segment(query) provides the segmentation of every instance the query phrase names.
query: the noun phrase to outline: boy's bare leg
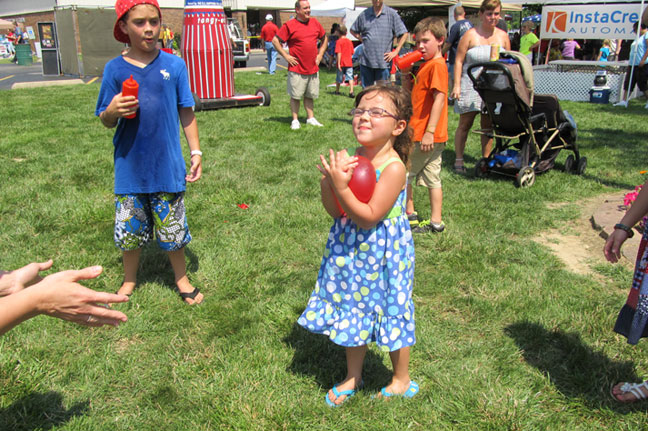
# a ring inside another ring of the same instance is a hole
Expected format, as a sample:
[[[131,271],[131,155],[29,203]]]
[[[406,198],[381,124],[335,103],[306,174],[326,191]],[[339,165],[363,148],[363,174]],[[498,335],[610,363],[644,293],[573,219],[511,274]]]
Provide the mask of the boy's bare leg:
[[[138,270],[141,252],[141,248],[134,250],[124,251],[123,254],[124,280],[122,285],[117,293],[124,295],[131,295],[136,285],[137,272]]]
[[[360,386],[362,379],[362,371],[364,358],[367,351],[367,345],[352,347],[346,347],[345,351],[347,363],[347,376],[337,387],[338,392],[355,389]],[[329,400],[336,404],[340,404],[346,399],[346,395],[341,395],[340,397],[336,398],[331,388],[328,393]]]
[[[168,254],[174,273],[176,285],[180,293],[190,293],[194,291],[194,288],[191,284],[186,274],[186,265],[184,252],[184,248],[174,251],[169,251]],[[189,304],[197,304],[201,303],[203,299],[203,293],[198,293],[194,299],[188,298],[184,300]]]
[[[408,389],[410,384],[409,369],[410,347],[405,347],[398,350],[390,352],[390,358],[392,362],[394,372],[392,380],[388,386],[386,386],[385,391],[392,394],[404,394]],[[382,397],[382,393],[378,393],[378,397]]]
[[[442,203],[443,199],[442,188],[429,188],[429,194],[431,210],[431,214],[430,221],[433,223],[441,223],[442,219]]]

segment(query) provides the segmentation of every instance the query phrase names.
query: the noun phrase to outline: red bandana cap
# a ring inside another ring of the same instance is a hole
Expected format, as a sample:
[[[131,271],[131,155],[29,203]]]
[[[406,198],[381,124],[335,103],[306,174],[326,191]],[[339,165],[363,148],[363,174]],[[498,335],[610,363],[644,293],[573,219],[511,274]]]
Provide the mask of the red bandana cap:
[[[115,6],[117,17],[114,27],[113,33],[116,40],[120,42],[126,43],[130,43],[129,35],[123,33],[119,25],[119,22],[126,13],[136,5],[145,4],[149,4],[155,6],[158,10],[159,17],[162,18],[160,8],[157,0],[117,0]]]

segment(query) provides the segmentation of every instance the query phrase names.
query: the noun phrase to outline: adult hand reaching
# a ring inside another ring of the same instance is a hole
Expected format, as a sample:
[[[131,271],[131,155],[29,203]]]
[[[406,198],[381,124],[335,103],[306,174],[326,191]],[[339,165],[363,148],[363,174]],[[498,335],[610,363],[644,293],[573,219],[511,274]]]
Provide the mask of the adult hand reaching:
[[[29,286],[42,280],[39,274],[40,271],[44,271],[48,269],[52,266],[53,262],[51,259],[45,262],[33,262],[21,268],[12,271],[0,272],[0,297],[9,295],[17,292]]]
[[[22,322],[39,314],[43,314],[74,322],[82,325],[89,326],[117,325],[128,320],[124,313],[109,308],[107,304],[127,302],[128,296],[94,291],[76,283],[81,280],[95,278],[100,275],[103,270],[101,266],[94,266],[78,270],[64,271],[50,275],[28,288],[24,289],[0,299],[0,335]]]

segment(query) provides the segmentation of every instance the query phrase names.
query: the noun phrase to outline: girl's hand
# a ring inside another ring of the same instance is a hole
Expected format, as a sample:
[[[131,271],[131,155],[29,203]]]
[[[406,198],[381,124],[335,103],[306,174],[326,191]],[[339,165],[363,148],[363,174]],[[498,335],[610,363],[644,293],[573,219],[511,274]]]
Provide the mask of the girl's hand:
[[[603,252],[606,258],[609,262],[616,263],[622,255],[620,250],[623,243],[627,240],[628,236],[627,232],[621,229],[615,229],[609,236],[605,244]]]
[[[329,163],[323,155],[320,155],[321,167],[318,167],[324,176],[326,176],[332,187],[338,191],[340,191],[346,188],[352,176],[354,168],[357,166],[357,157],[349,157],[346,149],[343,150],[336,153],[331,148],[329,151]]]

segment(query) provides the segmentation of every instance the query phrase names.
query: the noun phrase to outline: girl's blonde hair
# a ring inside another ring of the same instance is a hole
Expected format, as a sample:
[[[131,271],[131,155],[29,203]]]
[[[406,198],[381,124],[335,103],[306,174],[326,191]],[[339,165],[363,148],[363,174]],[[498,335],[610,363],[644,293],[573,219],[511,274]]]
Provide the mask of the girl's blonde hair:
[[[404,164],[408,167],[409,156],[412,148],[412,131],[409,125],[409,120],[412,115],[412,106],[410,96],[407,92],[400,87],[382,84],[376,84],[362,90],[355,98],[355,107],[357,107],[364,96],[369,93],[374,92],[387,97],[391,100],[396,110],[393,114],[397,116],[398,120],[402,120],[408,123],[404,131],[396,137],[393,144],[393,148],[397,153]]]
[[[603,44],[603,46],[610,46],[611,44],[610,40],[608,39],[604,39]]]

